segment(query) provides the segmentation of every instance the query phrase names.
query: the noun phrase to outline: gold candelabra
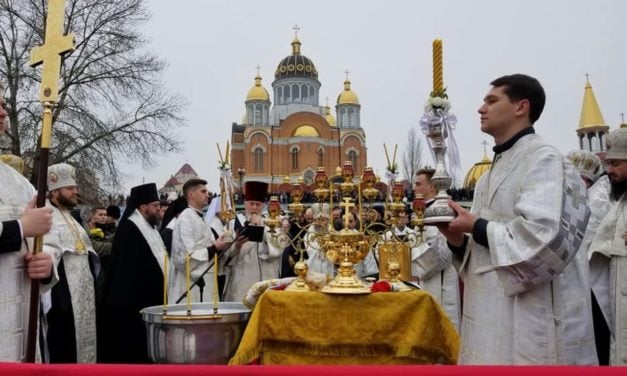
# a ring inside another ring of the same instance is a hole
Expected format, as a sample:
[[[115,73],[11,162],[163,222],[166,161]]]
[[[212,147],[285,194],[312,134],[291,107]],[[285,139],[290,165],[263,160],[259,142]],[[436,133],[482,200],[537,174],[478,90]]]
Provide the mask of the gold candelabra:
[[[406,263],[399,262],[401,249],[408,249],[422,243],[422,218],[424,211],[424,200],[418,196],[412,204],[414,218],[411,223],[419,228],[418,232],[401,237],[395,233],[395,227],[399,226],[407,209],[403,202],[405,189],[401,183],[397,182],[393,185],[391,199],[385,206],[391,217],[390,222],[385,224],[379,222],[366,224],[361,223],[359,228],[349,229],[351,210],[356,210],[360,219],[363,212],[371,219],[376,215],[373,205],[376,199],[381,196],[379,191],[375,186],[377,179],[371,167],[365,167],[362,177],[356,179],[353,164],[347,160],[341,168],[342,181],[335,190],[323,167],[318,168],[314,180],[315,188],[312,192],[319,206],[329,202],[329,208],[333,208],[333,200],[336,193],[341,193],[342,201],[339,205],[344,209],[343,228],[337,231],[331,223],[327,225],[324,219],[316,218],[313,223],[299,227],[296,235],[292,238],[276,229],[279,225],[280,204],[276,196],[272,196],[268,205],[268,216],[264,223],[271,229],[271,241],[275,244],[290,245],[300,253],[299,261],[295,264],[294,269],[297,279],[289,289],[304,291],[309,289],[305,281],[308,269],[303,254],[309,246],[323,252],[327,260],[337,266],[337,272],[333,279],[323,288],[322,292],[337,294],[351,294],[368,293],[369,289],[358,277],[354,266],[365,259],[371,251],[378,250],[380,256],[387,260],[379,263],[386,266],[380,275],[389,276],[390,282],[397,282],[401,271],[409,274],[409,256],[405,257]],[[288,209],[299,219],[305,208],[301,202],[304,191],[304,182],[300,179],[296,182],[292,182],[290,195],[293,202],[288,205]],[[306,245],[298,240],[304,237]],[[366,204],[362,206],[362,197]],[[406,248],[398,246],[403,243]],[[313,225],[315,229],[310,230]]]

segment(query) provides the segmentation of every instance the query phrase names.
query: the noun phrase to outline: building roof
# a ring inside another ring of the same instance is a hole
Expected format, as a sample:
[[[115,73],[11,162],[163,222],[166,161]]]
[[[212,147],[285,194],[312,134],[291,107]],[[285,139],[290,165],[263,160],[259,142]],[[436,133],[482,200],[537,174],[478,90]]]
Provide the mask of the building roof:
[[[590,128],[599,127],[608,127],[603,117],[598,104],[590,83],[587,78],[584,94],[580,118],[580,121],[578,129]]]
[[[463,186],[465,188],[474,188],[480,177],[491,168],[492,163],[485,152],[481,161],[474,164],[471,168],[466,175]]]

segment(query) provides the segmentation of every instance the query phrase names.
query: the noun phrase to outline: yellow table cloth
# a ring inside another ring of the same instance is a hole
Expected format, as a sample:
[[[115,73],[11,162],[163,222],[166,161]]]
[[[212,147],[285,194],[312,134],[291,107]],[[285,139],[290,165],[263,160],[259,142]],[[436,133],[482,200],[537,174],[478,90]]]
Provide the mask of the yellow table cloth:
[[[248,364],[257,360],[262,364],[435,364],[456,364],[459,350],[459,338],[454,326],[432,296],[420,290],[404,292],[386,292],[363,295],[330,295],[318,292],[301,292],[268,290],[262,295],[253,312],[237,351],[230,361],[231,365]]]

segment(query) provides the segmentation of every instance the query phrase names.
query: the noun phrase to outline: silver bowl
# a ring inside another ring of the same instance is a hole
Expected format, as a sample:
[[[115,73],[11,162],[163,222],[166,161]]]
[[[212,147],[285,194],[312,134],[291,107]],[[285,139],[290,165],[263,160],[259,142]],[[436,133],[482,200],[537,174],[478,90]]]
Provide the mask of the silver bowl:
[[[167,316],[163,316],[163,306],[154,306],[141,309],[142,318],[146,322],[149,357],[156,363],[185,364],[228,364],[229,360],[236,351],[251,314],[250,310],[244,304],[235,302],[219,302],[218,318],[212,318],[213,312],[213,303],[192,303],[191,316],[187,315],[187,304],[167,305]]]

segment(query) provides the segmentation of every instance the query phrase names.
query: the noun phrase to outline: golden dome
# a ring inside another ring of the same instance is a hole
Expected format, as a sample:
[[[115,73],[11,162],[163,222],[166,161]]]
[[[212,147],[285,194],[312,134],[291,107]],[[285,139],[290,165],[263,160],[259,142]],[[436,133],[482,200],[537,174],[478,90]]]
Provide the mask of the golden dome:
[[[332,114],[331,115],[331,110],[329,106],[327,106],[329,105],[325,106],[325,118],[331,127],[335,127],[336,125],[336,120]]]
[[[483,159],[479,162],[475,163],[473,167],[467,172],[464,182],[464,188],[474,188],[480,177],[491,168],[491,162],[487,155],[484,153]]]
[[[596,127],[608,127],[602,115],[591,86],[589,80],[586,80],[586,84],[585,89],[580,119],[579,129],[585,128]]]
[[[316,129],[313,126],[309,125],[302,125],[297,128],[293,134],[294,137],[300,136],[303,137],[320,137],[320,135]]]
[[[344,89],[338,96],[337,100],[337,104],[359,104],[359,101],[357,96],[354,91],[351,90],[351,83],[347,78],[344,82]]]
[[[255,78],[255,85],[249,90],[246,101],[256,100],[263,101],[269,101],[269,95],[267,90],[263,87],[261,83],[262,79],[258,74]]]

